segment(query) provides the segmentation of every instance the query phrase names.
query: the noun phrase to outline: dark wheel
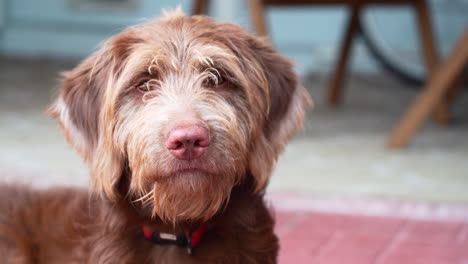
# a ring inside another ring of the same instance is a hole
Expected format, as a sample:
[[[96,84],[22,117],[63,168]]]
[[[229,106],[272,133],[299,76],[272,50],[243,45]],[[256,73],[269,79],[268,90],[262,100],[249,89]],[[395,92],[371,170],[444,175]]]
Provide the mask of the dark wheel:
[[[399,28],[395,27],[388,27],[387,24],[395,24],[391,17],[385,13],[379,13],[380,10],[369,8],[360,16],[360,36],[369,52],[383,69],[402,81],[419,87],[425,81],[425,69],[420,56],[419,45],[417,37],[419,36],[416,28],[409,14],[402,9],[398,8],[395,14]],[[397,42],[396,39],[404,40],[406,45],[404,46]]]
[[[426,76],[426,72],[423,61],[421,57],[419,34],[416,24],[415,14],[411,8],[403,7],[384,8],[375,6],[370,6],[362,11],[360,18],[362,40],[367,47],[370,53],[382,67],[385,70],[403,81],[420,87],[425,82]],[[454,43],[468,24],[468,0],[428,0],[430,7],[434,37],[441,58],[450,51]]]

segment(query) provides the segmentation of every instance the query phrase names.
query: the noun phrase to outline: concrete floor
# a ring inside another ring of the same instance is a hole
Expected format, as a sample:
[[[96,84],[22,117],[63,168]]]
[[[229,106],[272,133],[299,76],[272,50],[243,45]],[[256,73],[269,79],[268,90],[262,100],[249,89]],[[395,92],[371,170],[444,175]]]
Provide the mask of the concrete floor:
[[[304,132],[290,144],[281,160],[271,183],[270,190],[285,190],[306,193],[310,192],[327,196],[386,198],[447,202],[468,202],[468,142],[467,138],[468,128],[468,93],[460,94],[453,108],[454,114],[453,124],[448,127],[441,127],[428,120],[407,149],[400,151],[393,151],[386,148],[385,144],[390,130],[399,120],[417,94],[418,88],[405,86],[387,76],[352,76],[346,85],[346,93],[343,105],[337,108],[328,107],[325,103],[326,75],[308,77],[304,83],[315,99],[316,107],[309,114]]]
[[[306,78],[305,83],[315,100],[317,106],[309,114],[305,130],[293,140],[280,160],[269,188],[270,193],[291,193],[327,197],[411,200],[464,205],[468,202],[468,103],[467,93],[463,94],[454,106],[455,120],[451,127],[443,128],[428,122],[407,150],[391,151],[385,148],[386,137],[418,90],[403,86],[389,77],[353,76],[348,82],[345,102],[341,107],[333,109],[323,105],[326,76],[320,75]],[[61,185],[87,185],[86,169],[77,155],[66,144],[57,124],[43,113],[50,101],[52,88],[56,85],[59,71],[72,68],[73,63],[0,59],[0,178],[6,181],[25,182],[38,186]]]

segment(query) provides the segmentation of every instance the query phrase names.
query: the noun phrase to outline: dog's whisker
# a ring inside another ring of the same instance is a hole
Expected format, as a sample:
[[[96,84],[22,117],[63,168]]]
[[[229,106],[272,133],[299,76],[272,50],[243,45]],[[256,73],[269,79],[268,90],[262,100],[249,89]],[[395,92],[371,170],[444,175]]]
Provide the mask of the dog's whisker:
[[[132,201],[133,202],[143,202],[143,204],[145,204],[149,198],[150,200],[154,194],[154,189],[151,190],[151,191],[145,194],[139,198]]]

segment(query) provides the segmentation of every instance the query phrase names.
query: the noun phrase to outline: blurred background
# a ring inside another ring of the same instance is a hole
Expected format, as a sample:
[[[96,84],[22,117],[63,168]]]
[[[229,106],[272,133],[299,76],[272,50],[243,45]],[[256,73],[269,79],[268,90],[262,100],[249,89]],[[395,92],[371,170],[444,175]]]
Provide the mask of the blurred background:
[[[287,0],[285,5],[263,6],[268,36],[281,53],[297,62],[296,69],[315,101],[315,107],[309,111],[304,131],[295,137],[280,159],[268,190],[273,202],[281,210],[291,211],[312,210],[340,213],[383,215],[401,214],[405,217],[410,216],[445,218],[464,222],[462,232],[468,233],[466,222],[468,218],[468,97],[466,91],[466,78],[456,83],[458,88],[448,104],[449,117],[438,124],[430,116],[406,147],[395,150],[386,144],[390,134],[414,100],[422,91],[427,78],[423,56],[424,41],[420,40],[415,9],[407,5],[369,5],[361,10],[359,19],[360,31],[352,46],[340,104],[327,103],[330,83],[336,78],[336,68],[351,8],[345,5],[288,5]],[[78,62],[97,48],[100,42],[129,25],[143,22],[160,14],[163,8],[169,9],[180,5],[187,14],[194,12],[194,0],[0,0],[0,176],[4,181],[25,182],[36,186],[67,185],[85,186],[87,182],[86,169],[77,154],[68,147],[56,123],[44,114],[56,86],[60,72],[74,67]],[[427,3],[435,46],[440,58],[447,58],[468,24],[468,0],[429,0]],[[204,13],[218,20],[235,23],[253,31],[258,30],[252,22],[257,16],[248,1],[230,0],[207,0]]]

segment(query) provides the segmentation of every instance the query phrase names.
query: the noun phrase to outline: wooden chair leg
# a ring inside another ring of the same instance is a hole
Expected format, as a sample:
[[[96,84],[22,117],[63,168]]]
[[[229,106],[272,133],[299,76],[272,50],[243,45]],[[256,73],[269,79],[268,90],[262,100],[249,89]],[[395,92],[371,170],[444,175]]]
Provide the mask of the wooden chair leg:
[[[449,57],[432,76],[424,89],[411,106],[400,122],[393,131],[389,137],[388,146],[392,148],[400,148],[405,146],[409,141],[416,131],[422,124],[422,123],[441,101],[443,97],[447,92],[451,85],[463,68],[468,62],[468,29],[466,29],[463,35],[457,43]]]
[[[267,37],[268,35],[265,17],[265,7],[262,1],[263,0],[249,0],[251,20],[255,31],[258,36]]]
[[[343,38],[341,45],[339,57],[331,76],[330,83],[328,89],[328,103],[332,105],[336,105],[340,102],[342,95],[342,89],[343,81],[345,77],[347,65],[348,62],[353,39],[359,30],[359,14],[360,6],[352,6],[351,10],[351,14],[348,20]]]
[[[434,118],[439,124],[443,125],[447,125],[452,122],[453,118],[451,111],[451,107],[457,95],[461,89],[464,85],[460,76],[453,81],[453,82],[442,97],[441,102],[436,107],[434,114]]]
[[[194,3],[192,11],[192,15],[202,15],[206,13],[207,9],[208,0],[194,0]]]
[[[453,83],[448,89],[446,94],[443,99],[445,104],[448,106],[449,110],[454,102],[456,101],[457,96],[464,87],[468,80],[466,74],[465,75],[462,73],[455,79]],[[453,116],[451,113],[449,116],[449,122],[452,122]]]
[[[428,5],[427,0],[421,0],[415,2],[415,7],[420,35],[420,42],[422,47],[423,57],[425,62],[427,73],[427,80],[429,80],[431,75],[432,75],[438,62],[438,56],[432,29],[430,15],[430,11]],[[448,104],[445,100],[441,100],[439,104],[436,108],[434,112],[434,119],[440,124],[447,124],[450,122],[451,116],[449,109]]]
[[[449,106],[454,103],[455,100],[457,96],[464,86],[467,80],[466,78],[467,77],[462,74],[454,81],[454,84],[450,86],[444,99]]]

